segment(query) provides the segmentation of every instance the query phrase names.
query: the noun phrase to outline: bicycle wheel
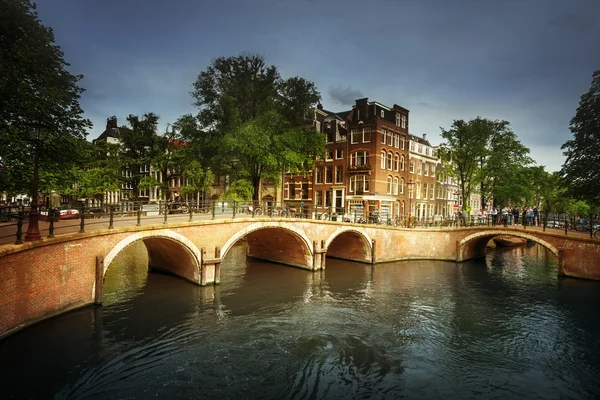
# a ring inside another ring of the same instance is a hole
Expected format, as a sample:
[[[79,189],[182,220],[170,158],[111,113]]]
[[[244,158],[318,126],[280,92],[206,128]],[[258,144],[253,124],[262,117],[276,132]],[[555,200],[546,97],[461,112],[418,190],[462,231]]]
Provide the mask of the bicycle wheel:
[[[596,240],[600,240],[600,230],[595,230],[593,234],[593,235]]]
[[[254,215],[256,216],[260,216],[263,215],[263,210],[260,208],[256,208],[254,211]]]

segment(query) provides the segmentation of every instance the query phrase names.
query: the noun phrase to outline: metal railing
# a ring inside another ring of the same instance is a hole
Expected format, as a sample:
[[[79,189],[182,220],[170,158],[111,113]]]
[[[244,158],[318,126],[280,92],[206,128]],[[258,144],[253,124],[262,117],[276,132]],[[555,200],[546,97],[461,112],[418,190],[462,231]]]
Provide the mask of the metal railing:
[[[179,202],[161,201],[153,203],[131,202],[123,202],[103,205],[99,207],[82,207],[65,210],[50,210],[40,207],[40,222],[48,223],[47,227],[40,223],[40,233],[47,233],[45,237],[52,238],[56,232],[64,231],[76,232],[79,225],[79,233],[83,233],[91,227],[114,229],[115,225],[122,226],[139,226],[153,224],[166,224],[170,221],[181,222],[191,222],[195,220],[210,220],[226,218],[294,218],[396,227],[429,228],[477,226],[501,226],[518,225],[526,228],[532,224],[550,228],[564,229],[566,235],[570,229],[589,231],[592,238],[592,222],[582,229],[578,227],[576,219],[566,214],[556,214],[547,219],[545,215],[539,214],[537,219],[531,221],[521,216],[517,219],[513,216],[493,215],[479,216],[473,215],[462,217],[458,214],[447,217],[436,216],[426,217],[411,216],[410,225],[408,216],[397,216],[384,212],[365,213],[361,207],[348,213],[332,207],[312,207],[293,202],[277,205],[267,202],[254,202],[218,201],[200,202]],[[0,243],[8,243],[7,239],[15,238],[15,244],[22,244],[24,226],[28,221],[28,208],[21,207],[18,212],[2,213],[0,224]],[[74,223],[69,219],[78,219],[79,224]]]

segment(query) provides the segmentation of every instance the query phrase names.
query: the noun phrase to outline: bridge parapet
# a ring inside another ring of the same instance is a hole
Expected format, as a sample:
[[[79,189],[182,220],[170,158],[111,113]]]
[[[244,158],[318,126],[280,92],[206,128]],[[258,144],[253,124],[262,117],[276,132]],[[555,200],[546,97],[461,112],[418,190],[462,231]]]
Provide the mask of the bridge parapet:
[[[286,218],[278,219],[257,219],[242,218],[234,220],[216,220],[142,226],[132,226],[79,234],[75,233],[18,245],[0,246],[0,337],[37,321],[78,307],[101,302],[101,292],[103,279],[112,262],[125,247],[136,241],[143,241],[148,251],[151,266],[166,271],[200,285],[219,284],[221,263],[233,245],[241,241],[245,243],[248,255],[313,271],[325,269],[328,256],[371,264],[400,260],[423,259],[461,261],[484,255],[487,241],[498,234],[522,237],[537,242],[559,257],[559,274],[592,279],[600,279],[600,241],[526,229],[477,227],[410,229],[358,224],[340,224],[335,222]]]

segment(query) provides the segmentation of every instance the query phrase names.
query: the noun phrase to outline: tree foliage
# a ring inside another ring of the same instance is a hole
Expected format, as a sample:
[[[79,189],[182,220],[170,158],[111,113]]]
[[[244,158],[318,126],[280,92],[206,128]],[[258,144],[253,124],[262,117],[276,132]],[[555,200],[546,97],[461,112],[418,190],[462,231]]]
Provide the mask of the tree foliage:
[[[276,67],[267,65],[263,57],[256,55],[242,55],[235,57],[215,59],[207,69],[199,74],[191,94],[196,100],[195,105],[200,108],[198,119],[202,129],[201,139],[213,156],[210,162],[213,171],[222,175],[230,175],[232,183],[238,180],[249,180],[254,187],[253,198],[258,200],[261,178],[275,180],[281,173],[283,164],[288,170],[299,170],[312,167],[314,157],[323,153],[325,148],[325,140],[305,119],[308,112],[320,99],[320,95],[313,83],[300,77],[282,79]]]
[[[600,150],[600,69],[593,73],[592,83],[588,92],[582,95],[575,115],[570,123],[570,129],[574,137],[562,146],[566,160],[561,170],[561,174],[565,180],[571,194],[576,198],[584,200],[594,204],[600,204]]]
[[[445,141],[440,147],[439,155],[445,163],[445,172],[454,177],[458,182],[463,199],[469,199],[473,192],[478,191],[482,197],[482,205],[486,204],[486,200],[491,198],[496,203],[505,205],[518,203],[529,196],[529,189],[526,177],[527,171],[526,167],[533,162],[528,155],[529,151],[518,139],[510,127],[510,123],[506,121],[495,121],[478,117],[467,122],[463,120],[455,120],[449,130],[442,129],[442,136]]]
[[[70,171],[72,166],[82,161],[80,156],[85,150],[86,129],[91,126],[90,121],[82,117],[83,112],[79,103],[80,95],[85,90],[77,85],[83,76],[71,74],[60,47],[56,45],[52,29],[42,25],[35,9],[35,4],[27,0],[0,0],[0,94],[0,143],[0,188],[9,193],[30,192],[33,166],[33,146],[27,139],[28,124],[35,121],[45,124],[48,136],[42,145],[40,153],[40,187],[42,191],[47,181],[57,185],[67,186],[65,178],[73,178],[61,171]]]

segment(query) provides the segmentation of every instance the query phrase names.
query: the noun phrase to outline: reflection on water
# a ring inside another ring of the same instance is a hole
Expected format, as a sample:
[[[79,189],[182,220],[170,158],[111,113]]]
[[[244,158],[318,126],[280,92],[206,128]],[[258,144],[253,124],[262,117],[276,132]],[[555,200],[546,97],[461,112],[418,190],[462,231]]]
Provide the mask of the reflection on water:
[[[148,272],[144,245],[132,247],[112,265],[106,277],[104,306],[76,311],[32,327],[0,343],[0,361],[3,398],[66,399],[225,398],[279,398],[283,399],[360,398],[589,398],[600,392],[600,323],[596,313],[600,304],[600,282],[556,278],[556,258],[537,245],[492,250],[485,259],[460,264],[430,261],[401,262],[372,266],[329,259],[326,271],[316,273],[274,264],[245,260],[242,247],[232,249],[223,263],[220,286],[200,288],[174,277]]]

